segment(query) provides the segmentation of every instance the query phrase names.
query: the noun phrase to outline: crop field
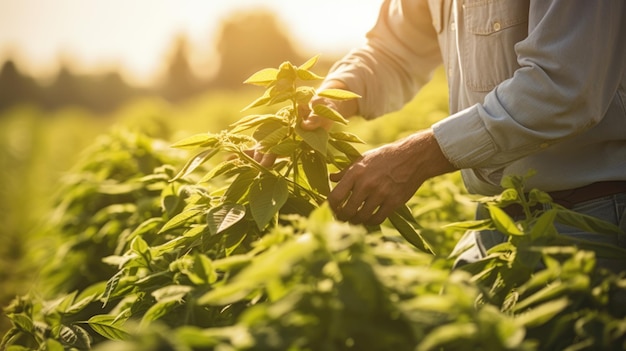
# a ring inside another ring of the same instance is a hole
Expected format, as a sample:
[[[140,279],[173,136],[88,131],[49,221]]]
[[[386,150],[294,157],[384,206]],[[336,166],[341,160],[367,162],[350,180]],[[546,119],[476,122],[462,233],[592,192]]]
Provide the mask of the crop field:
[[[307,103],[315,91],[310,85],[319,80],[312,59],[298,67],[288,63],[251,75],[248,86],[234,92],[211,92],[175,106],[157,99],[135,100],[110,115],[96,116],[74,107],[48,113],[23,105],[0,114],[0,239],[0,288],[2,350],[325,350],[618,350],[626,348],[626,277],[595,267],[596,257],[623,256],[622,251],[565,238],[556,231],[553,223],[560,222],[599,232],[613,232],[615,227],[557,208],[514,221],[499,208],[514,202],[527,209],[538,202],[551,201],[542,192],[524,188],[524,177],[506,178],[502,195],[485,199],[465,192],[458,172],[429,180],[403,208],[377,227],[355,226],[335,220],[324,200],[332,186],[327,177],[359,157],[361,152],[426,127],[447,115],[447,95],[442,71],[406,108],[374,121],[351,119],[348,123],[332,109],[315,111],[338,122],[330,133],[300,130],[298,104]],[[467,230],[497,229],[508,236],[508,242],[492,249],[487,259],[453,270],[455,244]],[[280,157],[273,166],[263,167],[245,152],[255,145]],[[327,97],[340,100],[355,98],[348,91],[324,91]],[[489,210],[488,220],[473,220],[478,202]]]

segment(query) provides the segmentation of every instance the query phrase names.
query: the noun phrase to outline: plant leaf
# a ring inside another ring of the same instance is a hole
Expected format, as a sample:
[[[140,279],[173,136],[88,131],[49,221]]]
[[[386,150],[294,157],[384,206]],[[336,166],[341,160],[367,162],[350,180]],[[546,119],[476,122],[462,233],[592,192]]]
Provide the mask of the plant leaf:
[[[322,195],[327,196],[330,192],[330,188],[327,165],[324,157],[317,152],[313,151],[311,152],[305,152],[301,153],[302,167],[309,183],[311,187]]]
[[[302,69],[298,68],[297,71],[297,75],[299,79],[304,80],[322,80],[324,77],[318,75],[311,71],[306,69]]]
[[[270,93],[270,89],[267,89],[262,96],[258,98],[248,105],[241,110],[241,112],[248,110],[252,108],[268,104],[270,102],[271,98]]]
[[[241,165],[240,160],[234,159],[232,160],[225,161],[212,168],[202,177],[200,181],[198,181],[199,184],[208,182],[214,178],[226,173],[235,168]]]
[[[329,138],[327,131],[322,128],[318,128],[312,131],[302,129],[299,125],[296,125],[295,130],[298,135],[310,146],[315,150],[319,152],[323,155],[326,155],[327,150],[327,146]]]
[[[121,327],[121,322],[115,318],[117,316],[107,315],[96,315],[91,317],[87,322],[91,328],[99,334],[110,340],[126,340],[131,335]]]
[[[263,230],[274,216],[278,213],[279,209],[284,205],[289,195],[287,182],[281,177],[277,177],[269,175],[265,175],[253,181],[250,191],[250,206],[251,212],[259,230]]]
[[[170,180],[172,182],[181,178],[185,177],[190,174],[196,169],[216,154],[220,149],[208,149],[198,154],[189,160],[185,165],[174,178]]]
[[[301,146],[301,142],[291,139],[286,139],[271,147],[268,151],[270,153],[279,156],[290,156]]]
[[[309,70],[316,65],[319,59],[320,55],[315,55],[309,59],[304,63],[296,68],[304,70]]]
[[[608,235],[615,235],[620,233],[620,228],[614,224],[591,216],[564,209],[558,209],[556,212],[556,222],[567,225],[589,232]]]
[[[557,299],[546,302],[527,311],[516,316],[516,323],[527,328],[533,328],[542,325],[557,316],[563,309],[569,305],[569,301],[567,297],[562,297]]]
[[[348,132],[343,131],[340,131],[336,132],[330,132],[329,135],[331,139],[338,140],[355,143],[365,144],[365,141],[364,141],[356,135]]]
[[[243,83],[262,86],[266,86],[277,79],[278,74],[279,70],[275,68],[266,68],[256,72],[246,79]]]
[[[511,235],[520,236],[524,234],[517,226],[513,219],[505,212],[500,208],[494,205],[488,205],[489,212],[495,226],[497,230],[507,235]]]
[[[189,137],[183,139],[170,146],[173,148],[179,148],[183,149],[201,147],[214,147],[219,142],[219,138],[216,135],[207,133],[201,134],[196,134]]]
[[[203,210],[199,209],[188,209],[175,216],[165,223],[165,225],[161,228],[157,234],[161,234],[166,232],[170,230],[181,226],[187,222],[192,218],[203,212]]]
[[[259,171],[253,168],[249,167],[250,168],[245,168],[240,171],[241,173],[233,180],[223,196],[223,202],[238,203],[248,192],[252,183],[257,176]]]
[[[316,114],[320,116],[339,123],[346,125],[348,124],[348,122],[340,113],[333,109],[325,105],[321,104],[316,104],[318,105],[313,106],[313,110]]]
[[[420,250],[427,253],[433,253],[432,246],[424,240],[424,239],[408,221],[396,212],[393,212],[388,218],[391,223],[405,239],[411,244]]]
[[[273,114],[258,114],[254,115],[250,115],[241,119],[230,126],[233,127],[232,133],[234,133],[249,129],[267,121],[272,121],[279,122],[283,120],[281,118]]]
[[[338,100],[348,100],[357,98],[361,98],[361,96],[357,94],[347,90],[339,89],[324,89],[326,90],[319,91],[316,95],[323,97]]]
[[[336,140],[330,139],[329,141],[330,145],[346,156],[350,161],[354,161],[358,159],[362,156],[360,152],[353,146],[349,143],[341,140]]]
[[[225,203],[217,207],[210,209],[207,215],[207,222],[209,230],[212,235],[218,234],[229,228],[244,218],[246,211],[245,207],[242,205],[234,203]]]

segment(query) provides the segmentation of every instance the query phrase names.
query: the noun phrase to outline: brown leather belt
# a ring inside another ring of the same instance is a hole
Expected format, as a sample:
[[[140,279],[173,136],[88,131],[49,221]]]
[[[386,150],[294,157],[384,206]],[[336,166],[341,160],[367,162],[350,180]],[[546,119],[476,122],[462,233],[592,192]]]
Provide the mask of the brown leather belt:
[[[621,193],[626,193],[626,181],[604,181],[594,183],[581,187],[567,190],[548,192],[554,203],[558,204],[566,208],[571,208],[576,205],[591,200]],[[520,217],[524,215],[522,207],[516,203],[503,208],[504,211],[512,217]],[[541,205],[539,205],[534,209],[542,209]]]

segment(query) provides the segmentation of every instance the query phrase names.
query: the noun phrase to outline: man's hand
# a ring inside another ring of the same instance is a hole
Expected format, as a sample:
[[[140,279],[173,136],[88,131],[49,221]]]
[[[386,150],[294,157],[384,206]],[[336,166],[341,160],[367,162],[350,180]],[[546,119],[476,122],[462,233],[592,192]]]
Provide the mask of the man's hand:
[[[339,220],[348,221],[355,224],[363,223],[370,225],[378,225],[398,208],[407,202],[427,179],[442,174],[456,170],[444,156],[431,130],[427,130],[412,135],[404,139],[366,152],[361,159],[355,162],[341,172],[331,175],[331,180],[338,182],[328,198],[329,203]]]

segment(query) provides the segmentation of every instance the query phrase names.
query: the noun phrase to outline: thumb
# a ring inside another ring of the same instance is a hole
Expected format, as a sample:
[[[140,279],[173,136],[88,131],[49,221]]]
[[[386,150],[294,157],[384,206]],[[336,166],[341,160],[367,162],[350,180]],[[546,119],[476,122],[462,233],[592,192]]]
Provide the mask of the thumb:
[[[348,168],[345,168],[339,172],[330,174],[329,177],[332,182],[338,182],[342,179],[346,172]]]
[[[329,131],[333,125],[333,121],[327,118],[316,115],[310,115],[300,123],[302,129],[312,131],[318,128],[322,128],[327,131]]]

